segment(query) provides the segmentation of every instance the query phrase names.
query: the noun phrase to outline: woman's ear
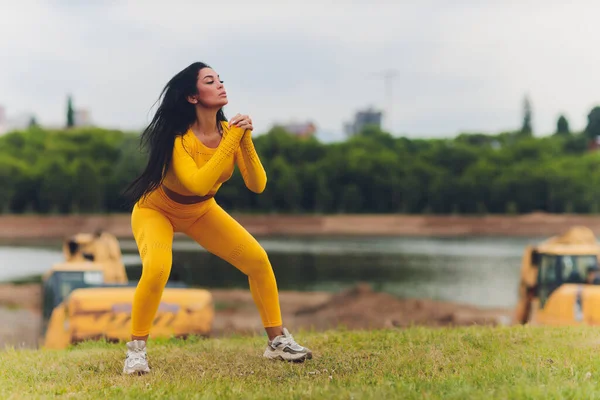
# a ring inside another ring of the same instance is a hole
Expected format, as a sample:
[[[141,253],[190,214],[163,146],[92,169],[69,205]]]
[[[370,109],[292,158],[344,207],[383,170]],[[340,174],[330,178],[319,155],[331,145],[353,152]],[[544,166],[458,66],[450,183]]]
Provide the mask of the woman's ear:
[[[193,103],[191,104],[196,104],[198,103],[198,99],[194,96],[188,96],[187,98],[188,102]]]

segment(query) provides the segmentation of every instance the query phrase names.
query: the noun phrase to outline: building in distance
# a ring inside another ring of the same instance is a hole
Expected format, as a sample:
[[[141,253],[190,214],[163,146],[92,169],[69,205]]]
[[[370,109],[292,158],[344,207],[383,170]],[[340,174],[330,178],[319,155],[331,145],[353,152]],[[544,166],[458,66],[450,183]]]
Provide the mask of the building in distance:
[[[375,126],[381,129],[382,117],[383,113],[370,107],[366,109],[357,111],[354,116],[354,120],[344,124],[344,130],[347,136],[350,137],[354,136],[359,133],[367,126]]]

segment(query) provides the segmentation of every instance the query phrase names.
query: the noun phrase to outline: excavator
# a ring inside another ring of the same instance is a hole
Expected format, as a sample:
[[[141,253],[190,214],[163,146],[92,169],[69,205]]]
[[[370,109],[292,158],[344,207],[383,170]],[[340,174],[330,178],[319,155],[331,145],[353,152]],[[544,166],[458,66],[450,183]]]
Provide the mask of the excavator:
[[[600,253],[600,247],[592,230],[584,226],[574,226],[562,234],[553,236],[534,246],[527,246],[522,257],[518,301],[514,316],[514,324],[520,324],[553,326],[600,325],[600,270],[598,264]]]
[[[83,341],[103,339],[110,342],[130,340],[131,314],[133,296],[137,282],[128,281],[119,243],[115,236],[107,232],[99,231],[94,233],[79,233],[65,239],[62,248],[64,261],[53,265],[42,277],[42,347],[48,349],[63,349]],[[152,325],[152,338],[169,337],[210,336],[214,313],[213,299],[209,291],[203,289],[189,288],[181,282],[169,282],[164,290],[158,310]]]

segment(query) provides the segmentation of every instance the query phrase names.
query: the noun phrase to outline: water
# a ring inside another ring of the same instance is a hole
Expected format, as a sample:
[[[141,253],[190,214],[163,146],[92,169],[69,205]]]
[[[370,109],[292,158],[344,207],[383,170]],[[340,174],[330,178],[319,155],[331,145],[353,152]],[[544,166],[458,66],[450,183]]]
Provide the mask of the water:
[[[522,253],[526,244],[535,243],[542,238],[379,238],[367,237],[337,238],[333,237],[293,238],[259,238],[272,263],[280,290],[318,290],[335,291],[353,286],[359,282],[369,282],[373,288],[407,298],[417,297],[451,301],[483,307],[511,307],[515,305]],[[183,239],[175,241],[171,280],[182,280],[194,286],[229,288],[248,288],[247,278],[234,267],[205,251],[192,241]],[[32,247],[0,247],[0,281],[44,273],[49,265],[62,259],[60,244]],[[138,280],[141,273],[139,257],[133,240],[122,240],[121,244],[130,280]]]

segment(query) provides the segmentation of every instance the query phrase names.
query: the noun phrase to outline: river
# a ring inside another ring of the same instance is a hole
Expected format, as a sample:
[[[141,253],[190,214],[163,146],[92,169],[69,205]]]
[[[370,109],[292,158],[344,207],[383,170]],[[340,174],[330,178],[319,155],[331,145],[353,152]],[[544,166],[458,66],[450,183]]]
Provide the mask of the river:
[[[375,289],[407,298],[428,298],[486,307],[511,307],[515,305],[521,258],[525,245],[538,242],[542,238],[504,237],[436,238],[382,237],[258,237],[272,263],[280,290],[314,290],[337,291],[354,285],[359,282],[368,282]],[[193,242],[177,238],[173,245],[174,255],[171,279],[184,281],[195,286],[229,288],[247,288],[248,284],[245,276],[235,268],[205,251]],[[0,245],[0,281],[4,281],[42,274],[52,263],[62,261],[60,242],[41,245]],[[122,240],[121,244],[130,280],[138,280],[141,272],[139,257],[133,240]]]

